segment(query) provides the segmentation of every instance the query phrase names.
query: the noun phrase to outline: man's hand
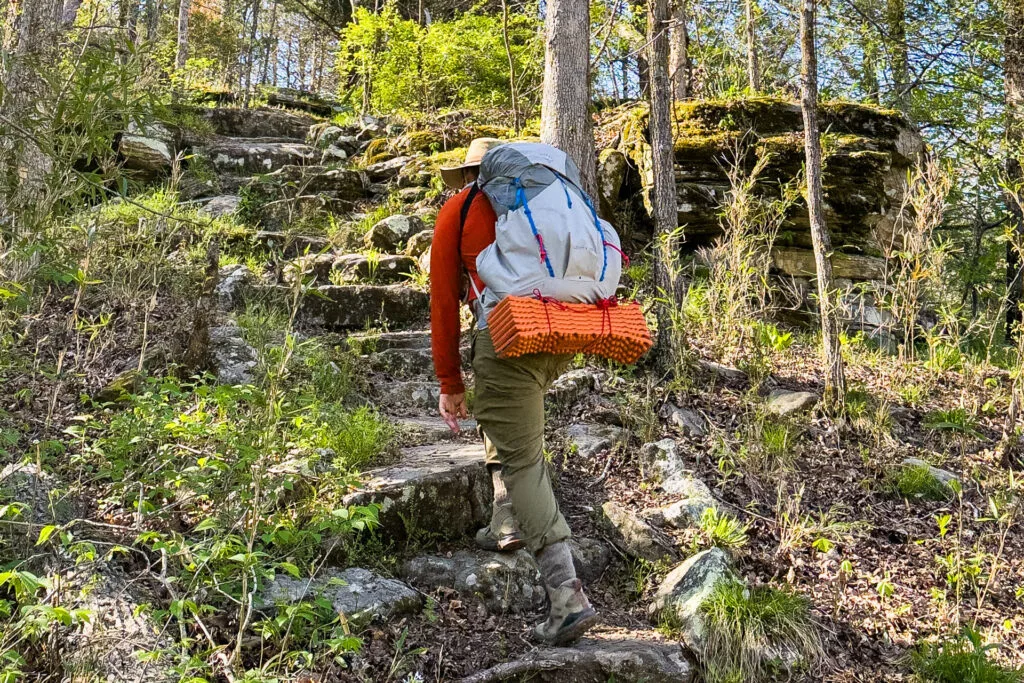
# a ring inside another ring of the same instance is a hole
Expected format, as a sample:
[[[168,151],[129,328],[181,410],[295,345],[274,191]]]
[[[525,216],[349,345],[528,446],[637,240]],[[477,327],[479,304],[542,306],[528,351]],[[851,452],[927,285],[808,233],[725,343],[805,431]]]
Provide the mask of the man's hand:
[[[457,434],[461,431],[457,419],[468,419],[468,414],[465,399],[465,393],[460,393],[456,394],[441,394],[439,402],[439,413],[453,433]]]

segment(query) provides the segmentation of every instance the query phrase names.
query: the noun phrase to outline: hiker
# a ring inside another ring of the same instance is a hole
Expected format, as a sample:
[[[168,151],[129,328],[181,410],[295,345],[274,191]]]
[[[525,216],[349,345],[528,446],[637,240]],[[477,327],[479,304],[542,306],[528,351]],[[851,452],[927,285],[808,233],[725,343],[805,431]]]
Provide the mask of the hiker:
[[[477,545],[486,549],[509,551],[524,547],[535,554],[550,602],[549,617],[533,629],[536,639],[554,645],[570,644],[597,623],[597,613],[591,606],[576,575],[568,541],[571,532],[556,502],[543,453],[544,425],[544,398],[549,385],[568,367],[569,355],[532,354],[515,358],[499,358],[495,353],[480,297],[486,286],[477,274],[477,256],[495,241],[496,214],[484,192],[476,184],[484,153],[502,144],[498,139],[473,139],[462,165],[440,169],[445,185],[460,192],[444,204],[437,217],[430,258],[432,354],[441,389],[439,412],[454,433],[459,431],[458,420],[468,417],[459,350],[461,299],[467,301],[474,315],[471,358],[475,377],[474,414],[484,441],[487,465],[494,485],[494,503],[491,523],[476,534]]]

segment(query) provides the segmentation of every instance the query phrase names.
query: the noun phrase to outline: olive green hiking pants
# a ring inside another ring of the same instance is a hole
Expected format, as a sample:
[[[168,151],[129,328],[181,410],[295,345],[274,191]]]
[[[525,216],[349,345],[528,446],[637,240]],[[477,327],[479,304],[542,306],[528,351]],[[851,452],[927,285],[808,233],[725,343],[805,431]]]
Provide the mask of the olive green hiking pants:
[[[544,399],[548,387],[566,369],[571,357],[566,355],[532,354],[514,358],[500,358],[496,356],[489,330],[477,330],[473,343],[472,365],[475,377],[473,412],[484,438],[487,464],[500,464],[514,516],[527,547],[533,553],[570,536],[570,530],[558,507],[554,494],[543,452],[544,436]]]

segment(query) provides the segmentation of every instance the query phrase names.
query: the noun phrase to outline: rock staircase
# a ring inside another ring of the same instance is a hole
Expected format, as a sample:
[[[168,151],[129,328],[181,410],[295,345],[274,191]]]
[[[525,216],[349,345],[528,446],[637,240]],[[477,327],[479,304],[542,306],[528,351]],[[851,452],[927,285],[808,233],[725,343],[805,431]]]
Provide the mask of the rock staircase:
[[[397,578],[387,578],[361,568],[328,568],[309,581],[280,577],[265,586],[259,609],[271,613],[280,602],[294,602],[322,594],[357,625],[419,613],[423,594],[443,589],[477,602],[490,613],[526,625],[540,618],[545,598],[537,568],[527,552],[505,555],[473,549],[472,533],[489,520],[492,490],[483,459],[483,448],[472,421],[464,422],[462,434],[454,435],[436,414],[438,390],[432,375],[427,292],[394,273],[415,264],[430,236],[416,214],[423,206],[410,206],[409,215],[384,221],[365,237],[372,254],[343,252],[321,235],[295,234],[285,213],[261,213],[258,226],[243,239],[277,254],[267,277],[251,273],[243,266],[230,266],[218,291],[222,305],[233,309],[256,297],[290,299],[298,280],[304,283],[296,321],[305,334],[342,333],[361,356],[361,364],[372,376],[369,400],[396,424],[403,444],[397,460],[365,472],[360,486],[345,499],[347,505],[380,505],[380,533],[397,542],[417,533],[464,548],[450,553],[412,557],[400,566]],[[280,111],[219,109],[201,113],[216,133],[193,146],[223,177],[220,187],[233,188],[240,194],[206,197],[205,202],[237,207],[244,196],[259,192],[282,204],[301,198],[323,211],[364,206],[405,182],[399,175],[407,160],[395,159],[358,171],[348,159],[371,139],[364,130],[333,131],[333,142],[323,143],[326,126],[309,117]],[[693,680],[694,669],[687,651],[648,626],[633,630],[601,629],[571,648],[529,650],[519,658],[469,676],[465,681],[620,681],[679,682]],[[579,576],[595,582],[603,575],[614,553],[604,540],[582,538],[572,541]],[[595,389],[593,378],[579,372],[562,379],[552,392],[553,402],[577,401]]]

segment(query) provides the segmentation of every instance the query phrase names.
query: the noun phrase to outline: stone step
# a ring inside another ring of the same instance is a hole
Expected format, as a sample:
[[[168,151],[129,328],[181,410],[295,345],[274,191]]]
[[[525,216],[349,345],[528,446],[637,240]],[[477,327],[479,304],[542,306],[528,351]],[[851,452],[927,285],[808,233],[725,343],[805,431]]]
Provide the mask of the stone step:
[[[382,327],[402,327],[423,324],[429,316],[429,295],[425,292],[405,285],[324,285],[306,289],[300,303],[298,317],[301,322],[337,330]],[[264,286],[252,288],[255,295],[283,302],[291,301],[292,289],[283,285]]]
[[[339,162],[346,158],[342,151],[330,148],[322,151],[303,142],[277,138],[218,138],[207,142],[197,148],[200,154],[208,159],[217,171],[230,174],[247,174],[268,173],[286,166],[316,164],[334,161]]]
[[[409,282],[410,278],[418,270],[417,261],[409,256],[385,254],[372,258],[364,254],[337,254],[329,252],[299,257],[285,267],[283,275],[286,282],[292,282],[300,273],[302,278],[326,284],[332,281],[332,277],[354,283],[395,284]]]
[[[448,441],[454,441],[462,438],[475,437],[477,426],[476,421],[471,419],[460,421],[461,431],[459,435],[453,434],[442,418],[425,416],[391,418],[401,432],[403,441],[411,445],[422,445]]]
[[[392,332],[366,332],[354,333],[348,336],[349,343],[356,352],[363,354],[369,354],[393,349],[410,350],[429,350],[431,346],[431,337],[429,329],[421,329]]]
[[[246,109],[229,107],[217,108],[193,108],[193,113],[199,118],[207,122],[218,135],[245,138],[254,138],[280,136],[304,143],[310,127],[317,121],[313,117],[272,108],[264,108]]]
[[[635,632],[616,630],[593,633],[571,646],[533,650],[512,661],[505,662],[462,679],[460,683],[478,683],[500,681],[533,681],[539,683],[606,683],[610,681],[643,681],[647,683],[688,683],[694,680],[696,669],[688,654],[679,644],[667,641],[656,631]]]
[[[449,539],[463,538],[489,521],[493,492],[484,461],[484,450],[481,442],[471,444],[461,443],[434,444],[403,449],[398,462],[366,472],[364,482],[358,490],[347,495],[343,502],[347,505],[367,505],[373,503],[380,505],[380,520],[383,531],[394,539],[406,538],[412,533],[423,532]]]

